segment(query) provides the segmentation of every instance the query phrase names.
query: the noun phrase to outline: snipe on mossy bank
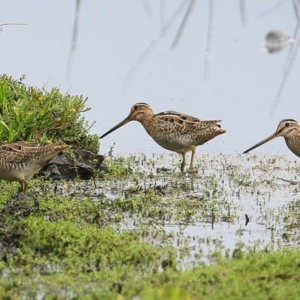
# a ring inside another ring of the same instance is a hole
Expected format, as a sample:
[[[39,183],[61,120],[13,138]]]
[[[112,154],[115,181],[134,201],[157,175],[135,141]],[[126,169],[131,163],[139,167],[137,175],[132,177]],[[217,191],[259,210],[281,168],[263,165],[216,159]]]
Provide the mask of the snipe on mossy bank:
[[[181,165],[181,171],[184,172],[185,162],[185,156],[188,151],[192,152],[189,170],[191,173],[195,172],[193,164],[196,148],[198,146],[203,144],[217,136],[226,132],[219,124],[220,120],[212,120],[206,121],[181,113],[173,111],[167,111],[155,114],[150,106],[146,103],[137,103],[132,106],[129,114],[125,119],[101,136],[100,139],[104,138],[107,135],[131,121],[138,121],[143,125],[147,133],[152,137],[155,142],[165,149],[176,152],[182,155],[183,159]]]
[[[21,141],[18,142],[5,144],[0,145],[0,179],[8,181],[18,181],[20,184],[20,188],[19,192],[27,193],[28,187],[28,181],[45,165],[55,156],[61,151],[70,148],[70,146],[65,144],[57,143],[46,145],[41,145],[36,143]]]

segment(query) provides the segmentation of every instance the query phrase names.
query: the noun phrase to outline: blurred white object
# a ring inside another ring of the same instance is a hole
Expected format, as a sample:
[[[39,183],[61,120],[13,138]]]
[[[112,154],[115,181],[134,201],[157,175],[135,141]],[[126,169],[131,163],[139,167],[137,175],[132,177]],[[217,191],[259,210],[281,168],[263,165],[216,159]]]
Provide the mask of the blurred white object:
[[[272,30],[266,35],[265,42],[265,47],[269,53],[274,53],[279,52],[284,49],[287,45],[293,42],[294,42],[294,38],[291,37],[286,35],[281,31],[277,30]]]

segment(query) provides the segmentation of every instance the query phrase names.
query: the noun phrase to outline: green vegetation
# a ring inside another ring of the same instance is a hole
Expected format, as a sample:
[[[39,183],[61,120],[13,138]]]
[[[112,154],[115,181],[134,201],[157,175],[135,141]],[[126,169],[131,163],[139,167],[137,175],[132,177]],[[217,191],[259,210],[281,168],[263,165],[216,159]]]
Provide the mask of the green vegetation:
[[[100,174],[91,181],[78,180],[52,183],[51,180],[32,179],[27,199],[16,199],[12,197],[19,183],[0,182],[0,299],[67,299],[166,300],[231,299],[298,299],[300,292],[299,280],[300,252],[297,248],[300,238],[300,201],[298,197],[299,185],[295,183],[295,174],[300,172],[298,164],[283,157],[268,157],[229,155],[200,155],[196,164],[199,173],[192,177],[180,173],[173,155],[147,157],[143,154],[124,157],[108,157],[106,161],[110,172]],[[21,81],[15,81],[3,75],[0,79],[0,133],[3,142],[22,140],[46,142],[50,141],[64,141],[77,150],[84,148],[98,153],[98,137],[88,134],[89,127],[80,113],[87,110],[83,97],[62,95],[58,89],[53,89],[49,92],[27,86]],[[245,213],[249,220],[245,223]]]
[[[296,198],[279,209],[271,210],[265,203],[276,195],[277,190],[284,189],[292,195],[295,187],[275,178],[272,170],[269,175],[256,166],[263,165],[254,155],[250,161],[253,166],[247,176],[241,176],[245,171],[237,157],[227,160],[227,167],[219,169],[217,173],[211,172],[216,166],[217,161],[215,155],[198,161],[199,170],[206,165],[206,175],[187,178],[175,170],[166,168],[164,172],[157,173],[155,164],[168,164],[162,157],[149,159],[142,156],[109,158],[107,162],[111,167],[111,173],[104,175],[101,180],[94,183],[79,181],[58,183],[56,194],[52,182],[33,179],[27,200],[9,199],[18,185],[0,182],[0,204],[2,208],[0,238],[1,251],[0,274],[0,299],[60,299],[173,300],[228,299],[297,299],[300,292],[299,281],[300,250],[292,247],[275,249],[274,243],[263,242],[260,232],[254,244],[245,246],[241,241],[230,249],[223,246],[222,239],[215,237],[215,232],[211,227],[240,225],[235,234],[236,238],[248,233],[256,235],[253,225],[257,224],[257,218],[263,214],[266,224],[265,229],[269,236],[270,224],[275,228],[271,231],[272,239],[288,245],[298,244],[300,236],[300,200]],[[251,207],[256,203],[259,208],[258,217],[250,212],[250,229],[244,225],[242,204],[245,198],[251,197]],[[281,167],[279,171],[295,169],[295,164],[282,159],[273,165],[275,169]],[[196,226],[200,232],[192,237],[185,235],[184,230],[190,226]],[[144,164],[148,166],[148,171],[143,169]],[[279,230],[280,223],[285,225]],[[258,180],[264,173],[263,180]]]
[[[109,201],[104,199],[92,200],[79,195],[62,197],[51,192],[51,183],[42,183],[39,179],[35,179],[32,195],[26,200],[7,200],[8,195],[14,187],[3,182],[6,193],[0,196],[0,204],[2,208],[0,240],[2,244],[0,270],[2,275],[0,279],[0,299],[36,298],[49,299],[128,299],[155,300],[232,299],[283,299],[297,299],[300,292],[299,279],[300,256],[299,250],[285,249],[278,251],[266,251],[247,250],[241,245],[234,250],[231,259],[226,259],[215,252],[214,264],[206,265],[199,263],[182,271],[178,260],[176,247],[172,246],[173,235],[164,233],[159,216],[178,215],[175,211],[177,201],[171,195],[168,206],[172,204],[172,198],[175,205],[162,211],[163,204],[166,200],[162,193],[152,188],[145,194],[144,190],[130,190],[126,200]],[[136,230],[122,229],[124,223],[130,224],[128,217],[136,219]],[[178,206],[177,210],[197,214],[194,206]],[[147,214],[137,202],[143,199],[145,208],[158,207]],[[42,184],[47,196],[39,196],[37,192]],[[179,214],[178,220],[188,222],[184,214]],[[68,186],[67,190],[77,188]],[[176,194],[176,190],[168,192]]]
[[[62,141],[73,146],[73,151],[84,149],[97,153],[99,150],[99,140],[97,136],[89,134],[90,126],[80,114],[90,109],[85,106],[87,99],[82,96],[77,96],[63,95],[58,88],[52,88],[49,92],[44,89],[36,88],[22,83],[26,76],[22,76],[19,80],[14,80],[5,74],[0,77],[0,132],[1,142],[13,142],[23,140],[45,143],[49,141]]]
[[[94,266],[98,264],[92,261],[91,268],[79,271],[75,270],[65,273],[56,270],[28,271],[19,270],[12,273],[10,278],[1,279],[0,296],[18,300],[27,291],[27,297],[35,298],[37,294],[44,295],[46,299],[62,299],[66,298],[77,299],[131,299],[139,294],[139,299],[146,300],[225,299],[298,299],[300,289],[299,284],[299,252],[290,250],[282,253],[250,254],[241,259],[221,263],[216,266],[200,266],[184,272],[175,272],[169,269],[162,273],[154,273],[146,269],[142,273],[130,266],[130,263],[135,263],[135,267],[142,266],[147,263],[141,260],[137,261],[133,258],[122,266],[115,266],[95,271]],[[113,258],[113,254],[108,256],[106,252],[102,260],[109,258],[117,264],[123,255]],[[130,256],[134,242],[127,240],[129,248],[128,252]],[[102,239],[106,240],[111,237],[107,231]],[[143,247],[139,246],[137,250],[141,251]],[[121,250],[116,246],[115,250]]]

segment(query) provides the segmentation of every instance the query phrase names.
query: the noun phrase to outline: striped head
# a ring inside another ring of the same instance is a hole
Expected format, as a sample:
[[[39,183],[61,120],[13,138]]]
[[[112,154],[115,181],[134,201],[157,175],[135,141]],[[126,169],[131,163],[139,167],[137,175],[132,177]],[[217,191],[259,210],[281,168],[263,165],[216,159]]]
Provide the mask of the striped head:
[[[280,121],[275,133],[273,134],[276,134],[276,137],[281,136],[287,138],[292,137],[296,134],[294,133],[299,130],[299,127],[298,122],[292,119],[285,119],[281,121]]]
[[[294,136],[297,131],[299,131],[300,128],[297,122],[298,121],[296,121],[292,119],[285,119],[281,121],[280,121],[276,130],[273,134],[260,142],[256,144],[247,150],[242,153],[246,153],[270,141],[276,138],[281,136],[285,138],[286,139],[288,139]]]
[[[140,122],[145,119],[148,115],[152,115],[154,114],[152,108],[146,103],[144,103],[140,102],[142,103],[137,103],[133,105],[127,118],[129,118],[129,121],[135,120]]]
[[[144,103],[140,102],[142,103],[137,103],[133,105],[128,116],[122,121],[116,125],[100,137],[100,139],[105,137],[107,135],[121,127],[128,123],[128,122],[133,121],[143,122],[148,117],[150,117],[154,115],[152,108],[146,103]]]

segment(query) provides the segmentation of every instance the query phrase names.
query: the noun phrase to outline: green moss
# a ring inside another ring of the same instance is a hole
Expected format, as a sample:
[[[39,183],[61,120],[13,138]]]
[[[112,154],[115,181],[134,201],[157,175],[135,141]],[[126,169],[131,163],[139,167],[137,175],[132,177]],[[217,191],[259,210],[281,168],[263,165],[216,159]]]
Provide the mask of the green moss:
[[[281,252],[261,253],[254,253],[246,255],[243,259],[231,260],[216,265],[208,266],[201,265],[179,273],[173,269],[167,269],[162,272],[153,272],[153,268],[149,268],[148,262],[142,258],[148,256],[148,252],[142,254],[139,250],[146,251],[143,246],[125,238],[127,245],[127,251],[119,248],[123,242],[116,242],[117,234],[110,230],[104,230],[100,236],[105,244],[108,240],[115,249],[106,249],[107,245],[102,246],[98,245],[99,249],[91,251],[100,255],[99,261],[106,263],[95,264],[88,249],[85,256],[91,260],[88,268],[77,269],[77,263],[67,271],[58,267],[30,270],[21,266],[16,272],[12,271],[7,278],[7,270],[1,270],[6,276],[0,279],[1,287],[0,296],[13,297],[13,295],[36,297],[38,291],[56,299],[70,298],[99,299],[131,299],[135,296],[139,296],[141,300],[214,299],[280,299],[284,298],[291,299],[297,299],[300,291],[298,269],[300,265],[299,251],[291,250]],[[86,261],[84,256],[79,256],[81,260]],[[134,252],[132,245],[138,248]],[[75,242],[74,249],[79,245]],[[145,268],[138,268],[143,264]],[[124,238],[121,234],[118,239]],[[65,265],[70,265],[62,260]],[[129,259],[124,259],[124,255]]]

